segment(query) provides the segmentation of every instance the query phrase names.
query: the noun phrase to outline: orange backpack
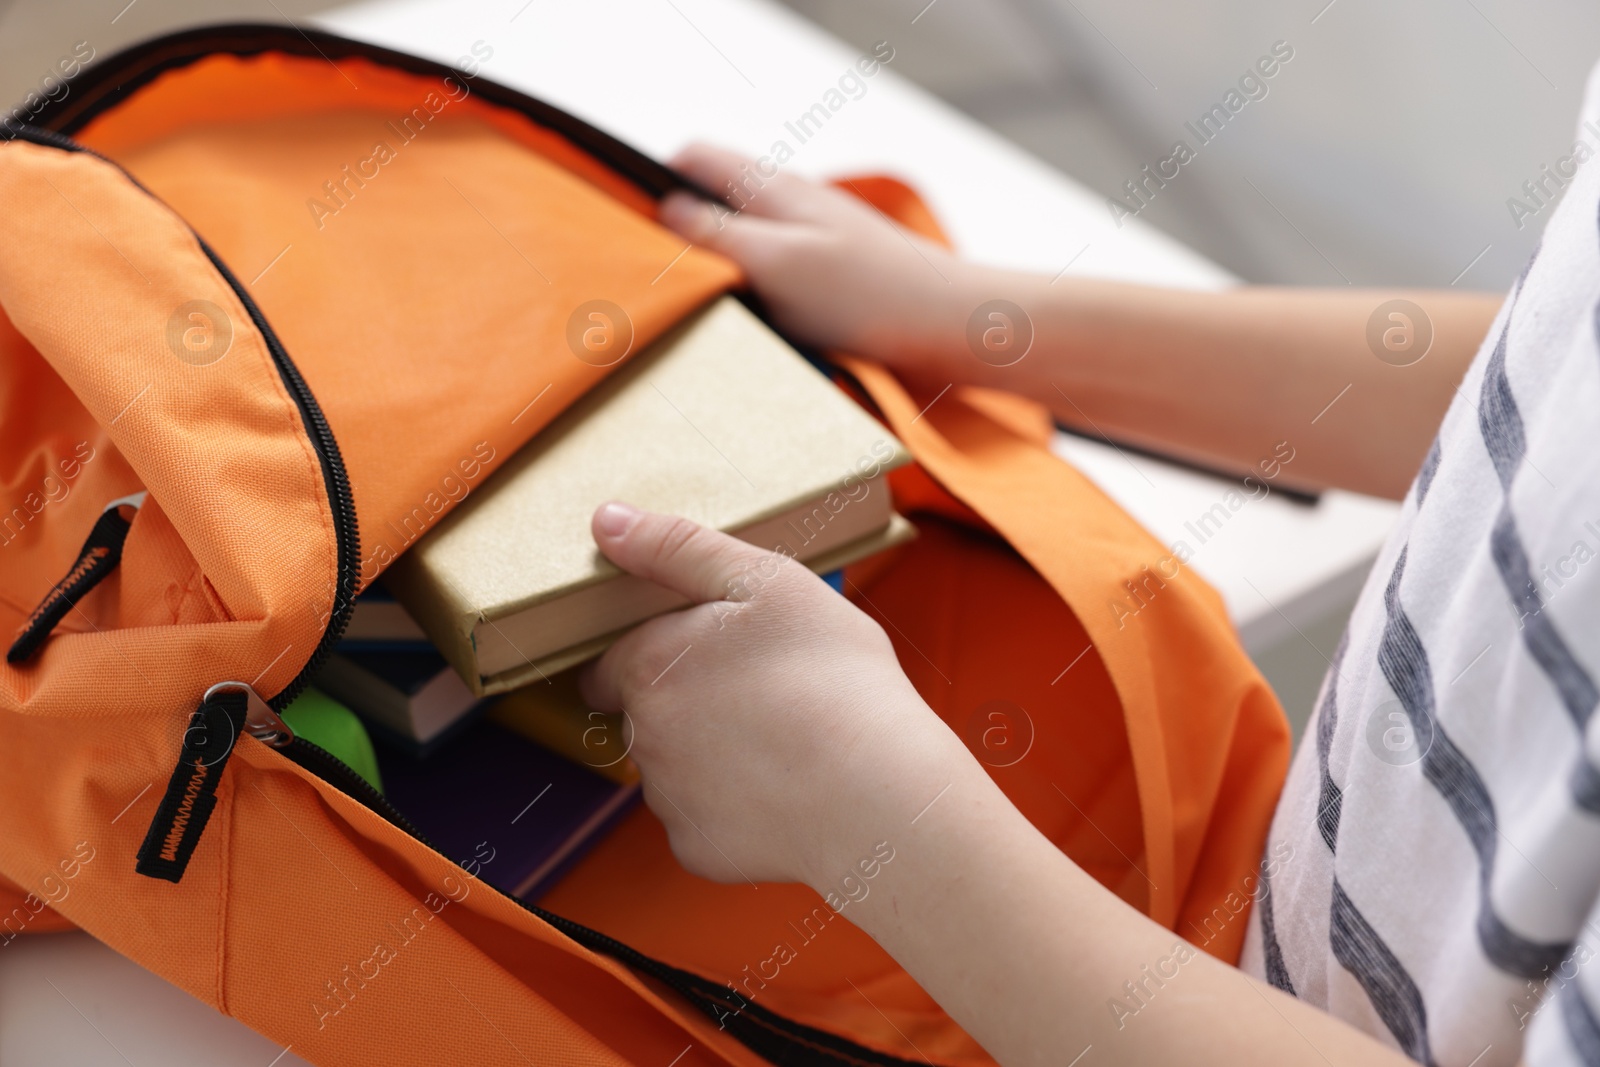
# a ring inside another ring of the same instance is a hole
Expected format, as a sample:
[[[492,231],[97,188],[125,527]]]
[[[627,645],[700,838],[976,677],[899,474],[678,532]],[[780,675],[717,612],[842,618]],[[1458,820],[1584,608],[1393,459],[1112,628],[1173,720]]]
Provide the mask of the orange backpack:
[[[0,142],[0,485],[0,621],[19,634],[0,676],[0,937],[73,925],[317,1064],[481,1062],[971,1064],[991,1061],[877,945],[801,886],[712,885],[681,870],[649,810],[638,808],[535,906],[493,889],[493,867],[458,866],[432,849],[382,797],[277,720],[338,640],[355,597],[405,546],[400,517],[437,518],[610,369],[573,357],[568,322],[593,300],[617,308],[634,351],[741,279],[735,266],[656,225],[655,201],[680,181],[662,167],[568,115],[466,72],[320,33],[241,25],[176,34],[100,61]],[[893,476],[897,507],[920,527],[917,541],[851,571],[852,596],[885,625],[914,684],[1033,822],[1102,884],[1224,960],[1236,958],[1290,741],[1276,700],[1238,646],[1218,597],[1085,479],[1049,452],[1043,411],[997,393],[958,388],[927,410],[880,367],[839,355],[844,382],[908,444],[919,462]],[[852,185],[911,227],[936,232],[905,186],[883,178]]]

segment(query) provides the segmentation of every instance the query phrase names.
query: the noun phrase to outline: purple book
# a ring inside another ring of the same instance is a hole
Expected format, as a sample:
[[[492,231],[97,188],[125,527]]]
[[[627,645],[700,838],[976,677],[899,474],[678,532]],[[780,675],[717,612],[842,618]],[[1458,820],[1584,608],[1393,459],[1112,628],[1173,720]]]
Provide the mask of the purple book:
[[[411,820],[435,848],[497,888],[524,900],[536,900],[638,799],[639,785],[620,785],[492,722],[475,724],[424,760],[380,747],[379,764],[386,797]]]

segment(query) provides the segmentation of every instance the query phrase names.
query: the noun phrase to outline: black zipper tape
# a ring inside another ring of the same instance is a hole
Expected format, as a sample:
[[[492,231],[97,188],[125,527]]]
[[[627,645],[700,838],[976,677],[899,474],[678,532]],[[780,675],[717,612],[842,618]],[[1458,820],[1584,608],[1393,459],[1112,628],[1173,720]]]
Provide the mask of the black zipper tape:
[[[242,691],[232,690],[215,694],[193,712],[183,736],[182,751],[136,858],[136,870],[139,874],[176,883],[180,880],[215,806],[215,795],[218,783],[244,727],[247,697]]]

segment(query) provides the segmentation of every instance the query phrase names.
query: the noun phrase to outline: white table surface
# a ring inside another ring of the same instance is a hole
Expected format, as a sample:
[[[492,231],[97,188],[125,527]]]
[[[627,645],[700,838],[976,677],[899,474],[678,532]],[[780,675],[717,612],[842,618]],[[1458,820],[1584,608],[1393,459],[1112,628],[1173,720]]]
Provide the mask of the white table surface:
[[[337,10],[315,20],[329,30],[452,63],[481,42],[494,50],[481,74],[556,104],[661,159],[697,138],[760,156],[779,138],[795,143],[783,124],[811,108],[853,63],[859,54],[770,0],[380,0]],[[898,76],[891,62],[797,151],[787,168],[817,177],[871,171],[897,174],[921,190],[964,254],[985,262],[1046,272],[1105,276],[1195,288],[1219,288],[1233,281],[1228,273],[1136,219],[1114,228],[1103,200]],[[140,1064],[177,1062],[284,1067],[305,1062],[79,933],[24,938],[0,950],[0,1063]],[[1395,516],[1394,504],[1332,491],[1310,506],[1274,494],[1240,508],[1194,555],[1191,565],[1219,589],[1251,650],[1270,646],[1344,602],[1364,576]],[[1237,483],[1062,434],[1056,447],[1165,542],[1195,541],[1184,531]],[[898,52],[916,48],[917,28],[910,24],[890,43]]]

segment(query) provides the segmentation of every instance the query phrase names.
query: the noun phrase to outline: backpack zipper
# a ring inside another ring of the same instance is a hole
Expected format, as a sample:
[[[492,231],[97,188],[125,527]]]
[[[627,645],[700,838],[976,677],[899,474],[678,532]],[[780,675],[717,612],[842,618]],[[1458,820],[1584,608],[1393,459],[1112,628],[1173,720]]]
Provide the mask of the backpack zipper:
[[[336,574],[333,606],[323,635],[298,674],[266,704],[274,712],[282,712],[301,694],[340,640],[353,612],[360,561],[358,524],[351,488],[339,448],[319,404],[249,293],[211,247],[196,233],[200,248],[235,293],[265,341],[280,374],[299,409],[322,467],[336,537]]]
[[[230,691],[242,692],[246,700],[246,708],[242,731],[275,748],[285,748],[295,740],[295,734],[286,722],[248,684],[234,681],[226,681],[214,685],[207,690],[202,702],[210,701],[219,693]]]

